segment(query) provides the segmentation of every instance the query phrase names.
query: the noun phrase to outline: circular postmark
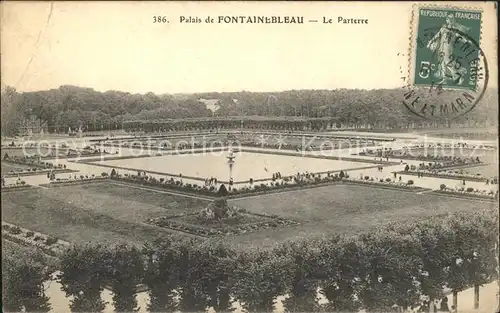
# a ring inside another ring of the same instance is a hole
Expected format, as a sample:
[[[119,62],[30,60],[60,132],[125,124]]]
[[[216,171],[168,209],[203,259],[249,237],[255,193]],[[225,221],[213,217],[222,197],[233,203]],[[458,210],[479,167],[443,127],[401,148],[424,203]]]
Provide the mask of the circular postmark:
[[[448,27],[435,27],[425,29],[417,35],[414,59],[411,71],[410,83],[405,90],[402,103],[410,112],[424,119],[436,121],[449,121],[465,115],[473,110],[484,95],[488,82],[488,66],[486,57],[478,42],[464,31]]]

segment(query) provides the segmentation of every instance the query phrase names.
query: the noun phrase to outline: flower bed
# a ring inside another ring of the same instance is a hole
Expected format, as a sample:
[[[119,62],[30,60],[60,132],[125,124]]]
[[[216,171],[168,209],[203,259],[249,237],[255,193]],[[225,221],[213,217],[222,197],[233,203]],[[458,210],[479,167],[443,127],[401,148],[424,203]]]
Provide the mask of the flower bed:
[[[317,174],[311,178],[306,179],[302,181],[297,181],[288,177],[282,180],[268,183],[254,184],[237,188],[232,188],[221,193],[219,186],[203,186],[195,184],[183,183],[179,180],[175,180],[172,178],[168,180],[161,179],[157,179],[153,177],[130,175],[125,174],[124,176],[112,176],[111,179],[126,182],[165,189],[172,189],[182,192],[198,194],[213,197],[235,197],[239,195],[250,194],[255,194],[266,193],[288,188],[304,187],[309,186],[315,186],[321,184],[336,182],[342,180],[337,176],[332,175],[320,177]]]
[[[32,186],[28,184],[27,184],[23,181],[20,183],[18,183],[6,185],[1,187],[1,190],[4,191],[14,191],[29,189],[36,188]]]
[[[41,249],[46,253],[53,256],[57,256],[64,252],[70,243],[41,233],[22,228],[18,226],[2,221],[2,236],[7,239],[26,246],[34,246]]]
[[[479,174],[473,175],[475,174],[460,173],[459,171],[445,170],[432,171],[426,170],[417,171],[415,170],[411,170],[407,171],[400,171],[395,173],[399,174],[412,175],[416,176],[420,174],[424,176],[431,177],[462,180],[481,181],[486,181],[488,178],[483,177]]]
[[[380,158],[395,158],[409,160],[413,160],[433,162],[436,168],[446,168],[458,166],[471,166],[481,164],[482,160],[478,156],[474,157],[447,155],[441,155],[434,151],[429,151],[429,153],[413,151],[411,149],[422,149],[420,148],[433,149],[443,148],[445,147],[434,146],[430,146],[427,148],[423,146],[414,146],[412,147],[392,150],[392,148],[376,149],[377,150],[368,149],[357,154],[359,155]]]
[[[338,140],[332,145],[321,145],[319,146],[312,144],[304,146],[300,144],[271,144],[267,143],[263,144],[258,142],[253,141],[249,141],[241,142],[241,146],[246,147],[259,148],[274,149],[281,150],[304,151],[315,151],[332,150],[350,148],[366,147],[375,146],[375,144],[361,143],[357,141],[348,141],[348,145],[344,141]]]
[[[77,176],[75,180],[75,178],[58,178],[54,181],[50,182],[49,186],[58,185],[65,185],[78,184],[88,182],[100,181],[109,179],[109,178],[106,172],[106,175],[97,176],[91,175],[93,176],[83,175]]]
[[[483,190],[475,189],[471,187],[467,188],[462,187],[458,188],[449,188],[441,184],[441,190],[436,190],[433,192],[437,193],[460,196],[467,198],[471,198],[490,199],[495,200],[493,199],[498,199],[498,191],[487,190]]]
[[[131,156],[112,156],[104,158],[105,161],[120,160],[128,159],[145,158],[153,156],[149,154],[143,154],[145,155]],[[92,159],[74,160],[68,160],[68,162],[76,162],[80,163],[91,164],[95,162],[98,162],[102,160],[102,158],[90,158]]]
[[[22,170],[22,169],[18,171],[11,171],[6,174],[5,177],[27,176],[46,174],[52,172],[55,174],[67,173],[78,172],[75,170],[68,169],[62,168],[48,169],[30,168],[28,169]]]
[[[300,223],[279,217],[261,214],[257,214],[240,211],[238,215],[234,217],[211,222],[204,222],[198,217],[198,213],[188,214],[182,214],[170,216],[148,219],[147,223],[157,226],[184,232],[204,237],[225,236],[237,235],[261,230],[263,229],[294,225],[298,225]]]
[[[63,157],[70,159],[71,158],[87,157],[99,155],[110,155],[110,153],[106,151],[94,150],[87,150],[86,149],[76,152],[68,152],[68,154]]]
[[[400,189],[413,190],[427,190],[427,188],[423,188],[421,187],[415,186],[413,180],[409,180],[408,182],[401,182],[391,179],[392,178],[379,179],[372,177],[365,176],[363,179],[357,178],[359,179],[351,178],[345,179],[342,181],[349,183],[361,184],[366,185],[374,185],[384,187],[396,188]]]
[[[24,157],[10,156],[6,153],[3,158],[2,160],[9,163],[32,166],[32,168],[45,169],[61,168],[64,166],[60,165],[56,166],[52,163],[48,162],[41,162],[38,156],[26,157],[25,155]]]

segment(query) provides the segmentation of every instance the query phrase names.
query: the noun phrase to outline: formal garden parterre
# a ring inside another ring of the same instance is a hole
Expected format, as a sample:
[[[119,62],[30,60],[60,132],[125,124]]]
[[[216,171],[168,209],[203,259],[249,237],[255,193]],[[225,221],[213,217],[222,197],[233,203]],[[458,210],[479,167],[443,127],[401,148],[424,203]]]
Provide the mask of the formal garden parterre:
[[[419,307],[423,295],[436,299],[442,298],[444,287],[456,292],[472,286],[478,286],[496,278],[493,262],[497,247],[493,245],[498,217],[491,201],[478,201],[471,197],[458,199],[442,194],[414,186],[412,181],[362,176],[352,177],[345,173],[302,173],[281,179],[232,187],[221,184],[210,187],[183,182],[181,177],[160,180],[144,173],[122,175],[115,170],[99,175],[79,175],[69,179],[60,179],[36,189],[2,192],[2,213],[6,221],[26,231],[8,236],[25,236],[30,232],[47,235],[42,241],[52,238],[76,244],[60,254],[58,280],[67,296],[71,297],[71,310],[98,311],[105,309],[100,294],[104,287],[113,289],[115,309],[126,311],[135,310],[138,285],[145,284],[150,296],[149,311],[204,311],[208,308],[227,312],[235,300],[248,312],[272,311],[278,296],[285,296],[284,307],[290,311],[357,311],[376,312]],[[27,260],[21,265],[41,281],[47,280],[46,271],[38,263]],[[15,290],[11,290],[12,301],[6,302],[10,309],[35,308],[23,300],[16,301]],[[26,280],[14,263],[9,263],[10,279]],[[33,296],[44,312],[43,292]],[[318,302],[317,288],[328,301],[325,305]],[[11,239],[22,244],[29,244],[29,240]],[[84,257],[90,262],[74,262]],[[402,295],[401,287],[408,291]]]
[[[152,312],[179,310],[183,312],[203,311],[210,307],[220,311],[229,310],[236,300],[249,312],[272,311],[278,296],[285,295],[284,306],[292,311],[355,311],[361,308],[368,312],[386,311],[396,305],[400,308],[419,307],[423,294],[439,300],[445,287],[455,292],[486,283],[495,277],[492,263],[495,250],[492,240],[498,220],[491,202],[457,199],[432,193],[421,193],[411,183],[351,177],[327,176],[327,185],[317,184],[314,176],[301,181],[297,189],[247,194],[228,199],[222,206],[213,204],[212,198],[183,195],[167,190],[161,190],[130,181],[120,181],[115,174],[56,181],[44,188],[2,194],[2,213],[5,220],[24,229],[76,244],[60,256],[58,280],[71,300],[71,309],[100,312],[105,308],[99,293],[106,287],[113,290],[115,307],[127,312],[137,307],[136,296],[140,284],[146,285],[151,300],[147,309]],[[45,268],[29,259],[20,264],[42,282],[48,280]],[[17,275],[19,266],[12,262],[8,266],[8,279],[27,280],[27,276]],[[29,302],[9,300],[6,304],[11,308],[33,308]],[[151,225],[170,217],[185,229],[176,229],[170,225]],[[328,302],[319,305],[316,292],[319,287]],[[43,292],[32,296],[44,309]],[[276,220],[297,222],[286,225],[273,224]],[[23,288],[38,288],[33,280]],[[9,294],[15,300],[17,290],[11,290]],[[404,295],[400,293],[401,287],[408,288]],[[89,262],[74,262],[84,257]],[[462,266],[450,267],[459,260]],[[373,264],[373,259],[380,259],[382,263]],[[439,248],[429,248],[431,242]],[[95,244],[85,245],[89,240]]]
[[[227,223],[221,226],[216,223],[209,225],[197,222],[195,217],[217,197],[201,197],[195,194],[180,194],[172,190],[153,189],[146,185],[106,178],[80,178],[74,181],[63,181],[55,182],[47,187],[15,192],[2,193],[2,211],[5,221],[30,229],[55,236],[71,242],[84,242],[88,240],[110,242],[129,242],[141,244],[158,236],[184,236],[185,232],[202,237],[223,235],[231,241],[248,245],[269,243],[304,236],[332,233],[354,233],[367,230],[392,220],[404,220],[451,212],[470,211],[470,203],[452,198],[428,194],[416,194],[421,188],[412,188],[408,183],[399,186],[395,183],[369,181],[362,186],[352,178],[342,181],[334,176],[325,184],[299,185],[294,189],[279,188],[273,191],[271,187],[256,194],[250,193],[228,198],[229,205],[237,207],[244,217],[235,229]],[[491,203],[476,202],[475,207],[490,208]],[[163,220],[170,220],[181,227],[159,222]],[[226,237],[228,231],[232,236]]]

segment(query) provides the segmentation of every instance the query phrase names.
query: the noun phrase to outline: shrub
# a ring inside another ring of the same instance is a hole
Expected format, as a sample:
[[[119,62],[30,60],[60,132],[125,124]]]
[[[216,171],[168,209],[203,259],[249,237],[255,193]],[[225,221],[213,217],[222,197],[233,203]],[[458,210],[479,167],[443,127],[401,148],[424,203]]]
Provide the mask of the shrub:
[[[369,180],[371,178],[369,176],[365,176],[364,178],[365,180]]]
[[[414,183],[414,181],[412,180],[408,180],[407,184],[409,185],[413,185]]]
[[[228,194],[228,192],[226,187],[223,183],[219,188],[218,193],[221,196],[227,196]]]
[[[382,178],[379,179],[380,182],[384,182],[384,179]]]
[[[103,177],[107,177],[108,175],[108,173],[104,172],[102,172],[101,175]]]
[[[33,240],[35,241],[39,241],[44,239],[40,236],[38,235],[36,236],[35,236]]]
[[[32,231],[27,231],[25,235],[25,237],[30,238],[28,237],[33,237],[34,236],[34,232]]]
[[[54,237],[48,237],[45,241],[46,244],[48,245],[52,245],[56,243],[57,243],[58,239]]]
[[[470,187],[469,187],[465,190],[468,192],[473,192],[474,190],[474,188]]]
[[[391,178],[386,178],[386,182],[391,182]]]
[[[441,184],[440,186],[440,190],[445,190],[446,189],[446,185],[445,184]]]
[[[2,225],[2,229],[6,231],[10,231],[8,230],[12,227],[10,225],[4,224],[6,225]]]
[[[15,226],[15,227],[10,228],[10,233],[15,234],[20,234],[22,231],[20,227],[19,226]]]

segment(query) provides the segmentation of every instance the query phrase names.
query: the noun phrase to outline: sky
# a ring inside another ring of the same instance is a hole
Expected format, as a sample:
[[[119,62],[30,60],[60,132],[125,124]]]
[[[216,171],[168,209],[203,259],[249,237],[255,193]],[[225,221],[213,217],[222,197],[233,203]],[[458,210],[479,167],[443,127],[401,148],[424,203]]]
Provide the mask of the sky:
[[[405,84],[401,77],[408,73],[409,39],[411,35],[412,2],[359,3],[323,2],[312,3],[256,2],[55,2],[8,2],[1,3],[1,67],[2,85],[14,86],[18,91],[46,90],[64,85],[74,85],[92,88],[99,91],[117,90],[135,93],[183,93],[221,91],[275,91],[295,89],[326,89],[349,88],[371,89],[400,87]],[[180,16],[205,18],[229,15],[304,16],[305,24],[187,24],[179,22]],[[483,20],[481,44],[490,65],[490,86],[497,86],[496,43],[497,36],[496,11],[492,3],[477,3],[473,6],[483,8]],[[336,24],[337,17],[369,19],[367,25]],[[153,16],[165,16],[170,23],[153,23]],[[323,17],[334,19],[334,24],[322,24]],[[307,23],[313,18],[319,23]]]

